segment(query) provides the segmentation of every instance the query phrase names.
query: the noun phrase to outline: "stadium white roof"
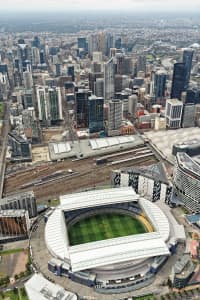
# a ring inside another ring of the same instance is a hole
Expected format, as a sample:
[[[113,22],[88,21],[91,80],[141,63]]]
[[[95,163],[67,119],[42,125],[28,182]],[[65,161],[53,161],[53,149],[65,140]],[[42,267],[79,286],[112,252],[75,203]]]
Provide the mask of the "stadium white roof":
[[[61,209],[64,211],[69,211],[79,209],[104,205],[107,205],[115,203],[123,203],[127,202],[136,201],[136,203],[139,199],[139,195],[136,194],[132,188],[128,187],[124,188],[120,188],[114,189],[116,188],[89,191],[78,193],[66,195],[60,197]]]
[[[58,285],[51,282],[46,279],[40,274],[35,274],[25,283],[25,287],[29,300],[45,300],[50,299],[71,300],[77,300],[77,296],[74,294],[65,290],[65,289]]]
[[[161,237],[156,231],[152,233],[140,234],[138,235],[119,238],[107,240],[91,243],[75,246],[69,248],[70,259],[71,261],[72,271],[75,272],[82,270],[93,268],[110,264],[140,259],[160,255],[168,255],[169,251]],[[94,243],[94,246],[90,245]]]
[[[62,196],[60,199],[61,200],[61,204],[50,216],[45,229],[45,237],[47,246],[49,250],[54,256],[71,264],[72,271],[75,272],[83,270],[126,261],[136,260],[149,257],[164,255],[168,255],[169,251],[166,242],[169,238],[170,232],[170,228],[168,220],[163,212],[153,203],[145,199],[139,197],[132,188],[126,188],[115,188],[103,190],[98,190]],[[156,231],[143,234],[133,235],[83,244],[74,246],[70,246],[67,237],[67,231],[63,211],[68,211],[83,208],[127,202],[131,202],[133,201],[137,201],[146,213],[152,224],[155,230]]]

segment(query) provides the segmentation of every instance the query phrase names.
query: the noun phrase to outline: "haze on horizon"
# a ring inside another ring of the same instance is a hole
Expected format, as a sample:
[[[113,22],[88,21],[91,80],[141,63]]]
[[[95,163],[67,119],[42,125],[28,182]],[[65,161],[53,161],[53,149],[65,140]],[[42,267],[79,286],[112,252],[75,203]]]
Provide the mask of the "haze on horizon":
[[[8,0],[6,1],[0,0],[1,8],[1,12],[5,11],[10,12],[34,12],[38,11],[42,12],[69,11],[96,11],[100,10],[115,11],[132,11],[147,12],[152,11],[173,12],[175,13],[192,11],[194,12],[200,10],[200,0],[170,0],[166,1],[158,0],[41,0]]]

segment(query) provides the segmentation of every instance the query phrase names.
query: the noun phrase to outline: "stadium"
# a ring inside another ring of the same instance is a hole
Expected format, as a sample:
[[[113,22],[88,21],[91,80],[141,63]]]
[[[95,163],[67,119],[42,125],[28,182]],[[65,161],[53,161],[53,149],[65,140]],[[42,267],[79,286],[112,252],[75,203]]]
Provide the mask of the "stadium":
[[[172,253],[177,241],[174,237],[175,228],[172,229],[170,223],[167,217],[159,207],[153,203],[141,197],[130,187],[124,188],[113,188],[101,190],[95,190],[67,195],[60,196],[60,204],[52,213],[47,220],[45,230],[45,239],[47,247],[53,258],[48,264],[49,270],[57,275],[67,276],[72,280],[95,288],[98,292],[105,293],[116,293],[125,292],[147,286],[153,282],[155,274]]]

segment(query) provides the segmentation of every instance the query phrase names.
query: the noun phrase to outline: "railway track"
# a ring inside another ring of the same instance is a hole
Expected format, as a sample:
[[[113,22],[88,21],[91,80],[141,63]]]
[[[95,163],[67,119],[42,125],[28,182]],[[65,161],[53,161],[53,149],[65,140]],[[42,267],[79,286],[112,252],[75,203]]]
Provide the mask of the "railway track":
[[[117,168],[128,167],[143,165],[149,165],[157,162],[157,160],[151,151],[143,146],[132,150],[134,151],[124,151],[124,153],[118,153],[112,155],[108,155],[112,163],[103,164],[97,166],[94,161],[94,158],[88,158],[84,160],[79,160],[72,162],[70,159],[63,162],[54,163],[49,165],[47,169],[40,166],[40,169],[35,170],[30,175],[30,171],[18,174],[14,177],[10,177],[6,179],[4,189],[5,195],[15,192],[20,192],[20,186],[24,186],[23,191],[33,189],[36,195],[37,201],[47,200],[53,197],[57,197],[61,194],[74,192],[78,190],[100,185],[110,184],[110,179],[111,173],[116,163]],[[51,174],[58,172],[58,171],[62,171],[59,176],[51,179]],[[75,174],[66,174],[66,169],[72,169]],[[46,175],[47,180],[44,179]],[[144,151],[148,152],[143,153]]]

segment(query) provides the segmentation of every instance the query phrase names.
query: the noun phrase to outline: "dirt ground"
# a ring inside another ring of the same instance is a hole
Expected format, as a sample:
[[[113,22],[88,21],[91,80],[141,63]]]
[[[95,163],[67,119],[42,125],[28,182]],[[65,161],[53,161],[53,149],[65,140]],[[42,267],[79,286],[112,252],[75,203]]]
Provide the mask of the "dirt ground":
[[[10,277],[14,277],[14,275],[21,273],[19,272],[24,272],[26,269],[26,264],[28,260],[28,254],[26,251],[22,251],[22,252],[12,254],[4,255],[1,257],[0,268],[0,274],[3,275],[7,275]]]
[[[42,131],[43,139],[44,143],[48,143],[50,141],[60,141],[62,138],[62,134],[64,130],[62,128],[59,128],[55,129],[46,129]]]

